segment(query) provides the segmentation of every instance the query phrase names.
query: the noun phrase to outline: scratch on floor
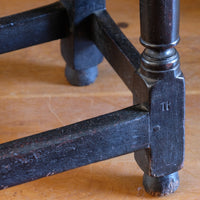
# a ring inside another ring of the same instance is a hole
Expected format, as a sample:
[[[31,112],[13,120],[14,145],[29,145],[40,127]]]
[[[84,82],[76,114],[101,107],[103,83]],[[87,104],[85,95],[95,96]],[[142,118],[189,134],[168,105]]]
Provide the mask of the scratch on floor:
[[[58,121],[59,122],[60,122],[63,127],[64,125],[64,124],[60,117],[59,117],[53,109],[51,103],[51,96],[49,96],[48,101],[48,106],[49,110],[55,117]]]

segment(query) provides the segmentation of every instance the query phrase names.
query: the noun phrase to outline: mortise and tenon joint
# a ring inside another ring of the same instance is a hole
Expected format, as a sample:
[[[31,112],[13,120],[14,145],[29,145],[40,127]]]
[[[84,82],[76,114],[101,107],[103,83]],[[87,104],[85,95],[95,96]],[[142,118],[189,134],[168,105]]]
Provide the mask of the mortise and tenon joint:
[[[179,180],[178,171],[183,167],[184,155],[184,109],[185,93],[184,78],[180,68],[179,55],[174,47],[179,41],[179,0],[140,0],[141,43],[145,48],[141,55],[123,34],[107,12],[104,0],[62,0],[53,4],[26,12],[6,17],[0,19],[0,54],[54,40],[61,39],[61,52],[67,64],[65,72],[67,79],[71,84],[79,86],[93,84],[98,74],[98,65],[104,56],[133,94],[134,101],[133,106],[119,111],[46,132],[6,143],[0,145],[0,190],[5,188],[89,164],[129,153],[135,151],[135,159],[144,173],[143,183],[147,192],[153,195],[160,196],[172,193],[179,187]]]

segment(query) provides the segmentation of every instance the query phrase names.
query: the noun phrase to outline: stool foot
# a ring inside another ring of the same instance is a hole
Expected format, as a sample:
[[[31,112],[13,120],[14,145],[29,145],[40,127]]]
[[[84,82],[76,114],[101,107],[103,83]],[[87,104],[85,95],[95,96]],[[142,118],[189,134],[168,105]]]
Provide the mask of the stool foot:
[[[143,180],[143,184],[146,191],[148,193],[154,196],[165,196],[174,192],[178,189],[179,185],[179,177],[178,172],[176,172],[169,175],[161,177],[152,177],[146,174],[144,174]]]
[[[85,86],[93,83],[96,79],[98,75],[98,67],[96,66],[81,70],[77,70],[73,69],[72,68],[67,66],[65,70],[65,75],[70,84],[77,86]]]

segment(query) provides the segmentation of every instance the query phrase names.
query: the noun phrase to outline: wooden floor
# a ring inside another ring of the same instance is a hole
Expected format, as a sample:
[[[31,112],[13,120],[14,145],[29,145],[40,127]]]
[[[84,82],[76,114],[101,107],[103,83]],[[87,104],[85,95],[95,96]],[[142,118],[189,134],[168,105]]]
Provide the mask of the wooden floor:
[[[99,76],[96,82],[90,86],[84,87],[74,87],[68,84],[64,76],[64,69],[65,63],[60,54],[59,45],[59,41],[49,43],[6,54],[0,55],[0,143],[26,136],[57,127],[117,110],[128,106],[132,104],[132,97],[130,93],[106,61],[99,65]],[[0,200],[100,200],[104,199],[109,200],[157,199],[146,194],[142,185],[142,172],[139,168],[134,160],[133,154],[123,156],[70,171],[0,191]],[[185,164],[184,169],[180,171],[180,175],[181,185],[175,194],[161,199],[180,200],[184,199],[191,200],[200,200],[200,150],[199,146],[200,142],[200,0],[187,1],[181,1],[181,27],[180,34],[182,39],[177,48],[180,52],[182,68],[186,78],[186,145]],[[129,26],[122,30],[141,52],[144,48],[138,43],[139,33],[139,15],[138,0],[107,0],[107,7],[111,15],[117,23],[126,22]],[[0,0],[0,17],[33,8],[53,2],[53,0]]]

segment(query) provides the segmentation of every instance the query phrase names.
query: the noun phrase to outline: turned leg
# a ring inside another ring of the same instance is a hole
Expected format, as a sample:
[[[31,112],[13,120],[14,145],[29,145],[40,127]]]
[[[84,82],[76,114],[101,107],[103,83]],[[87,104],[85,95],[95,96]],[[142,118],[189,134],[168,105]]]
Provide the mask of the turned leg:
[[[166,195],[173,192],[178,188],[179,184],[178,170],[182,168],[184,157],[184,107],[185,91],[184,78],[180,69],[179,55],[174,46],[179,42],[179,0],[170,0],[166,1],[156,0],[140,0],[141,22],[141,43],[146,47],[141,58],[141,65],[140,72],[143,76],[148,86],[148,94],[145,102],[141,102],[148,108],[150,115],[150,144],[148,149],[142,150],[135,153],[135,157],[138,164],[144,172],[144,177],[143,181],[146,191],[151,194],[158,196]]]

